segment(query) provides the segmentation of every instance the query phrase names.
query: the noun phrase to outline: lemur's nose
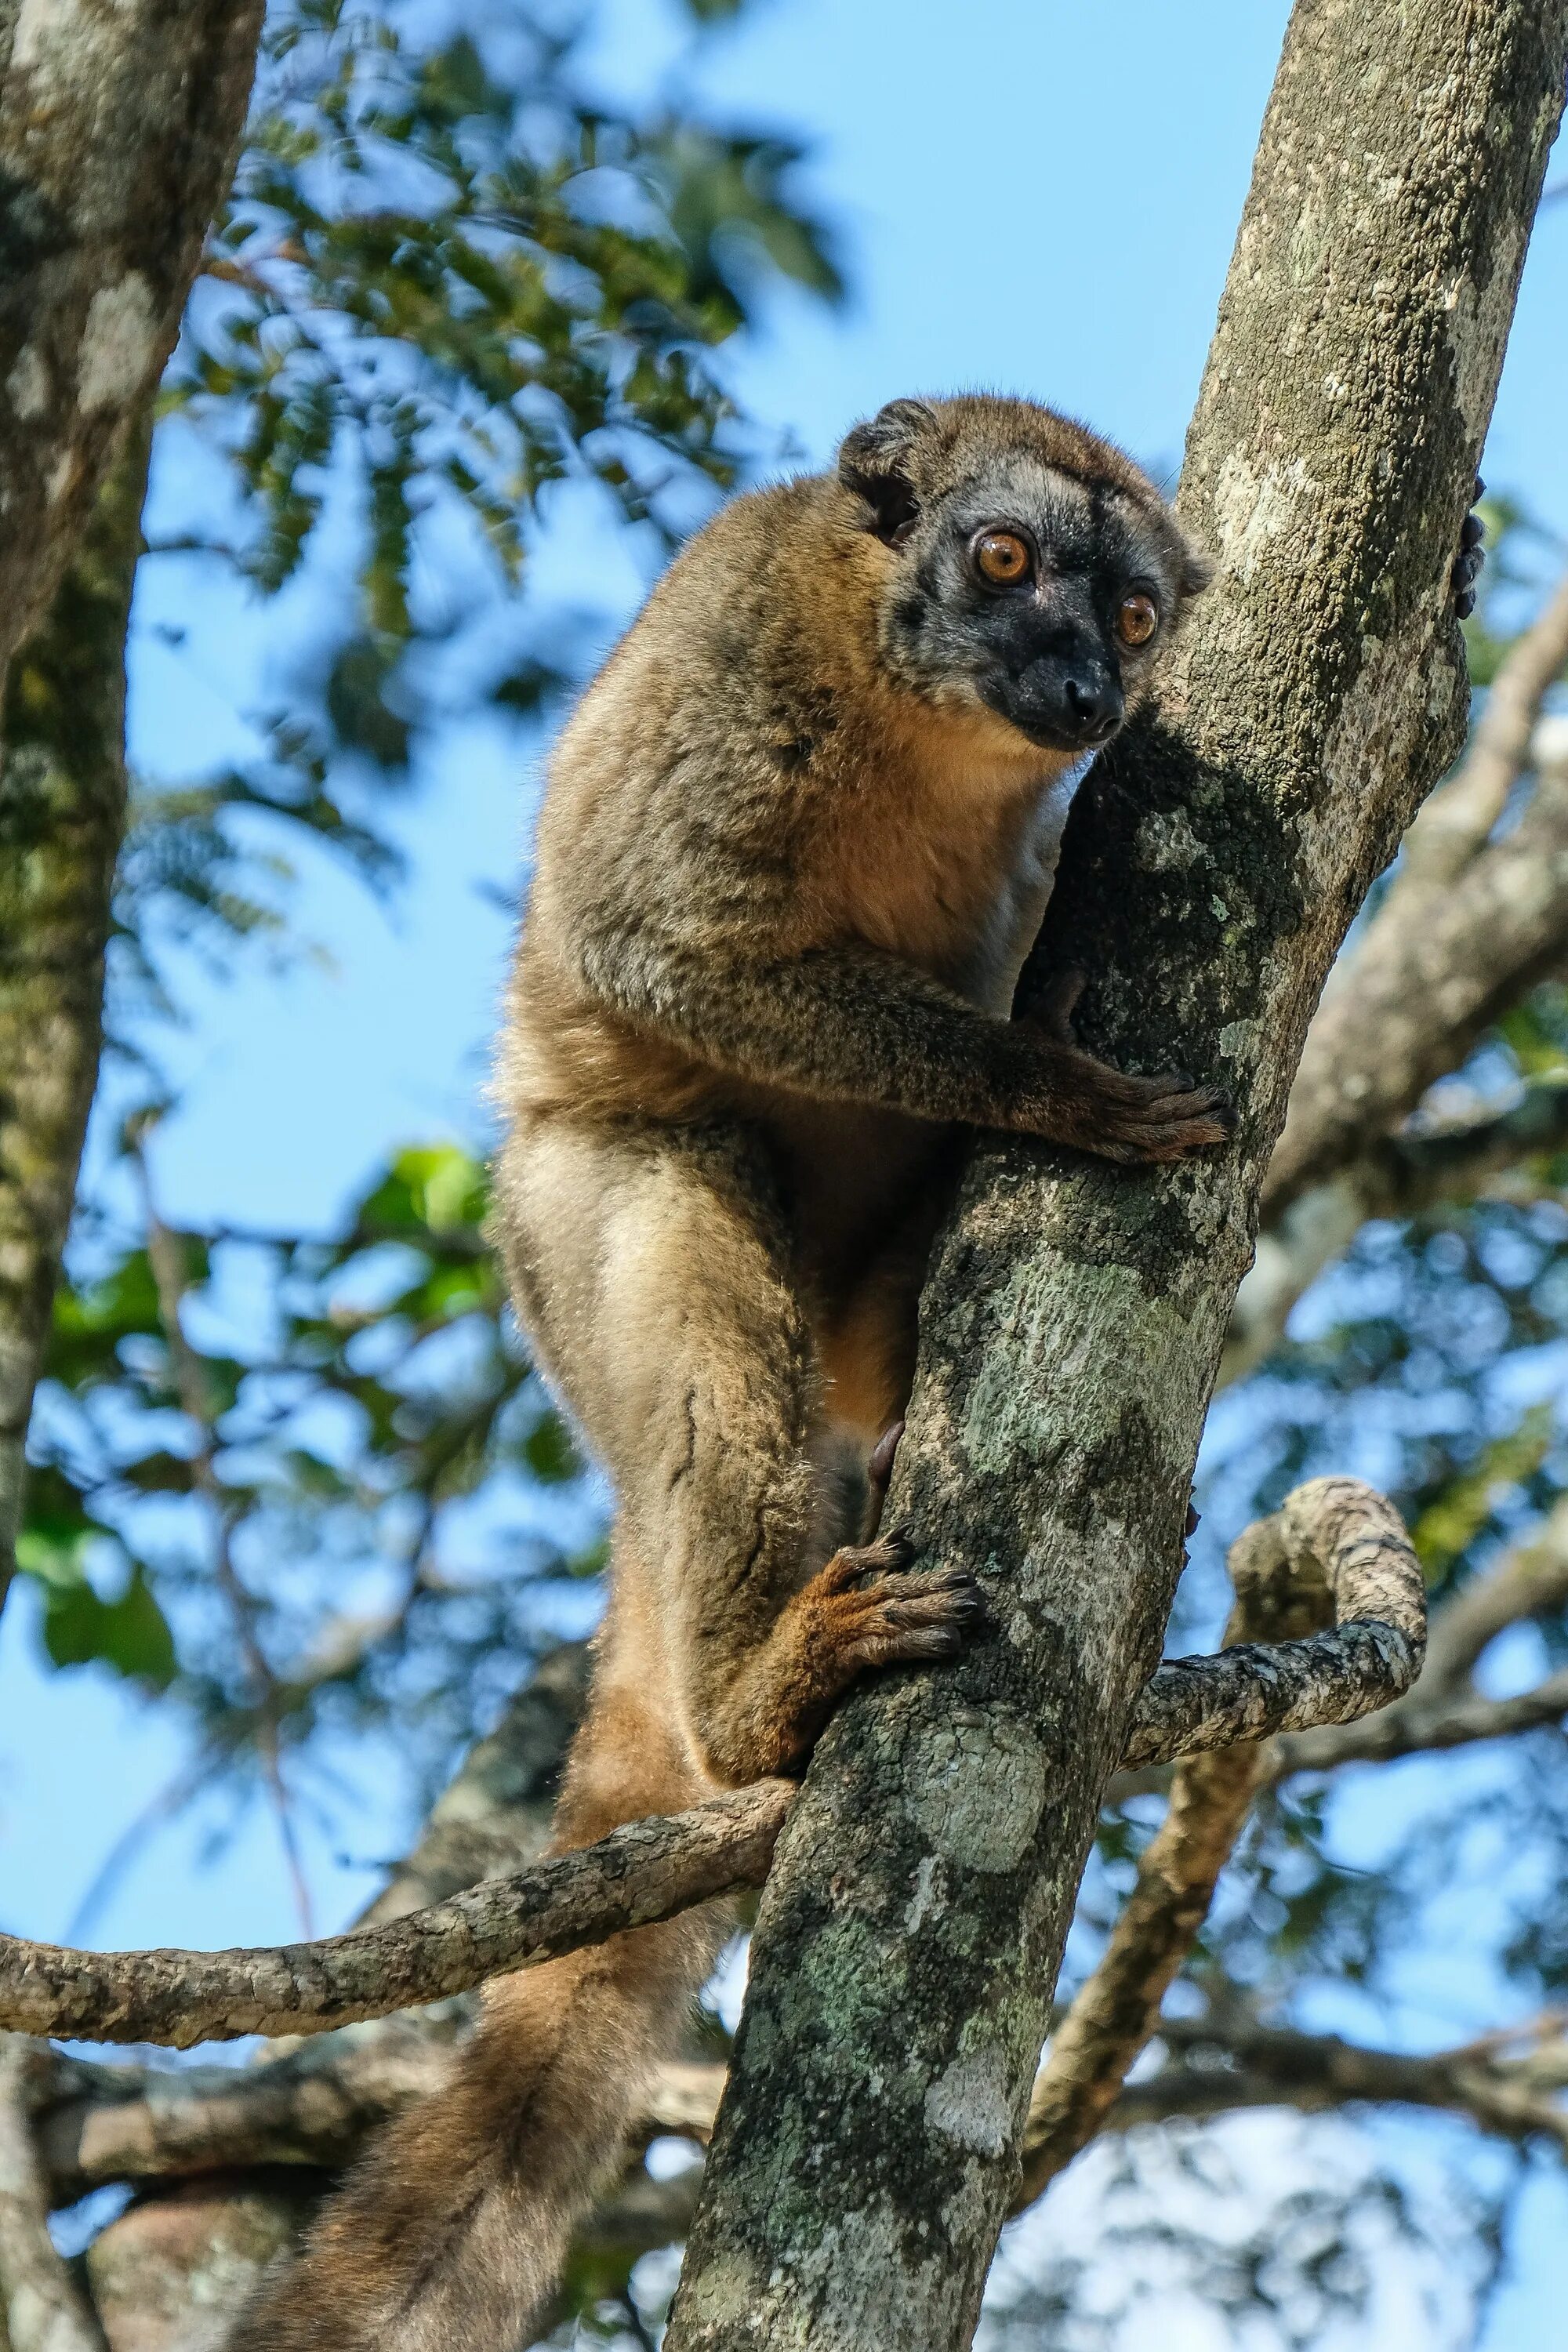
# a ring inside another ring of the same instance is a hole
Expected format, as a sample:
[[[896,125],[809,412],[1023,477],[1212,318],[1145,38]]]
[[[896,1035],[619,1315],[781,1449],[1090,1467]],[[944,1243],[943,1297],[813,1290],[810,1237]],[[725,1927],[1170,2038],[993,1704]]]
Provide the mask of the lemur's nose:
[[[1072,729],[1087,742],[1109,731],[1118,722],[1121,709],[1121,697],[1114,682],[1104,673],[1074,674],[1069,672],[1063,679],[1063,695]]]

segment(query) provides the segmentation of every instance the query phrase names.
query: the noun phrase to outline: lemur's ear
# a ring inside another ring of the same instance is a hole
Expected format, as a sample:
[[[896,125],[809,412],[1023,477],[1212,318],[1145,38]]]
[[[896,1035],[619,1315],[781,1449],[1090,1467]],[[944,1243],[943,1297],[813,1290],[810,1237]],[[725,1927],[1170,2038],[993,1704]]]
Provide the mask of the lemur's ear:
[[[932,411],[920,400],[905,398],[889,403],[871,419],[853,427],[839,449],[837,471],[842,485],[867,503],[871,511],[870,528],[889,544],[898,544],[912,527],[919,511],[918,499],[910,476],[910,457],[916,443],[936,422]]]

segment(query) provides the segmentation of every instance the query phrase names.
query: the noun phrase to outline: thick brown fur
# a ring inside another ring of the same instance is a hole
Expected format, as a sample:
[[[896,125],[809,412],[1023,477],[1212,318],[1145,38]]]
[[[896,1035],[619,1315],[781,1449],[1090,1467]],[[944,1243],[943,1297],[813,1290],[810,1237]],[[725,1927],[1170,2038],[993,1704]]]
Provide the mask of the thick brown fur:
[[[1176,1076],[1124,1077],[1074,1047],[1065,1018],[1011,1023],[1012,992],[1047,898],[1068,770],[1149,685],[1157,651],[1116,646],[1109,618],[1135,572],[1158,605],[1163,646],[1204,571],[1145,477],[1105,443],[1030,403],[974,397],[893,406],[847,438],[837,471],[736,499],[681,555],[583,700],[555,754],[501,1048],[500,1226],[517,1305],[542,1362],[616,1484],[614,1580],[590,1715],[573,1757],[557,1826],[563,1846],[765,1774],[796,1770],[844,1686],[869,1666],[952,1654],[978,1613],[970,1582],[877,1529],[890,1429],[908,1400],[921,1272],[964,1128],[1014,1128],[1122,1160],[1175,1158],[1226,1131],[1215,1100]],[[617,2159],[644,2077],[712,1960],[721,1928],[701,1914],[497,1983],[449,2090],[394,2126],[319,2225],[302,2263],[265,2292],[237,2339],[249,2352],[512,2352],[548,2300],[574,2220]],[[1027,595],[989,601],[963,570],[989,519],[1026,534],[1037,557]],[[1065,664],[1078,663],[1097,735],[1048,740]]]

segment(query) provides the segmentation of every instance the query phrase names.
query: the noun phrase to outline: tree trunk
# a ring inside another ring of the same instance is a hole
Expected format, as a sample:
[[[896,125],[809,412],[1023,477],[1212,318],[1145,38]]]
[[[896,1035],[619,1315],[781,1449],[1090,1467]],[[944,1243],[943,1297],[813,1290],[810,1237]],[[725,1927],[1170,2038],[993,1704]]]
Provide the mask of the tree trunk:
[[[25,1479],[25,1441],[99,1061],[103,975],[112,881],[124,821],[124,653],[148,464],[149,429],[139,425],[110,476],[81,546],[40,628],[12,662],[0,747],[0,1605],[10,1580]]]
[[[142,419],[173,344],[205,234],[229,186],[254,69],[264,0],[0,0],[0,694],[8,712],[0,753],[0,1603],[11,1576],[24,1472],[23,1445],[97,1066],[102,954],[122,810],[123,640],[146,452],[132,462],[111,497],[74,585],[67,571],[132,420]],[[6,692],[19,646],[38,632],[23,692]]]
[[[0,0],[0,687],[16,647],[39,621],[94,502],[126,420],[142,413],[171,352],[205,234],[229,186],[255,66],[263,0]]]
[[[910,1521],[929,1558],[966,1562],[984,1577],[993,1631],[957,1667],[890,1678],[847,1704],[826,1733],[786,1828],[757,1922],[751,1988],[666,2352],[941,2352],[970,2343],[991,2255],[1018,2176],[1017,2144],[1081,1869],[1133,1699],[1155,1663],[1181,1560],[1183,1516],[1209,1393],[1307,1022],[1347,923],[1462,735],[1467,684],[1448,587],[1568,61],[1568,0],[1300,0],[1290,26],[1189,446],[1180,507],[1221,561],[1220,580],[1172,661],[1160,708],[1096,769],[1073,811],[1041,961],[1090,973],[1081,1033],[1093,1050],[1139,1069],[1177,1063],[1226,1084],[1241,1115],[1235,1147],[1173,1172],[1129,1176],[1015,1143],[981,1149],[935,1262],[923,1308],[921,1368],[890,1515]]]

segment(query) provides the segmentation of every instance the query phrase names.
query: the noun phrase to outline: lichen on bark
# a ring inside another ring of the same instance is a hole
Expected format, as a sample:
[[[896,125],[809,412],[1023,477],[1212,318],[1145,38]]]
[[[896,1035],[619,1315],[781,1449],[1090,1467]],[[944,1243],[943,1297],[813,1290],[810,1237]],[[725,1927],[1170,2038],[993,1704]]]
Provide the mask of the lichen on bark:
[[[668,2352],[946,2352],[971,2340],[990,2257],[1017,2177],[1016,2143],[1100,1796],[1159,1649],[1180,1563],[1182,1522],[1206,1402],[1308,1018],[1350,918],[1461,738],[1467,694],[1448,585],[1568,62],[1568,0],[1300,0],[1289,30],[1188,451],[1179,505],[1220,562],[1219,583],[1170,662],[1158,708],[1095,770],[1074,808],[1037,974],[1073,963],[1091,974],[1081,1030],[1094,1051],[1144,1070],[1177,1062],[1228,1087],[1240,1114],[1235,1149],[1175,1172],[1127,1176],[1013,1143],[978,1150],[928,1286],[915,1400],[890,1508],[915,1527],[928,1556],[976,1570],[991,1603],[992,1633],[956,1668],[894,1678],[853,1698],[827,1730],[785,1830],[758,1919],[748,2001],[667,2340]]]

